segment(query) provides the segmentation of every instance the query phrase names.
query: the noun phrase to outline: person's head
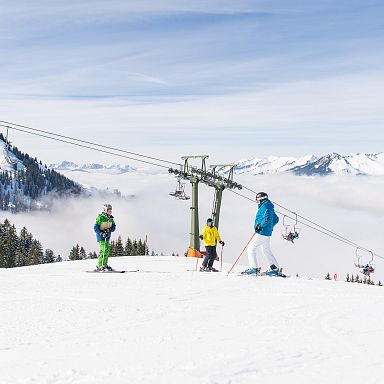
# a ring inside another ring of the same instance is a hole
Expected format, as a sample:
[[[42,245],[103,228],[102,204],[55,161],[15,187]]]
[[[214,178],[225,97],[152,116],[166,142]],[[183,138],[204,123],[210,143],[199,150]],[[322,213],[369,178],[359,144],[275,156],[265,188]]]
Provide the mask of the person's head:
[[[211,227],[213,227],[213,220],[210,218],[208,218],[207,221],[207,225]]]
[[[112,213],[112,205],[108,204],[104,204],[103,207],[103,212],[109,215],[113,214]]]
[[[268,199],[268,197],[267,193],[263,192],[260,192],[256,194],[256,201],[259,206],[263,201]]]

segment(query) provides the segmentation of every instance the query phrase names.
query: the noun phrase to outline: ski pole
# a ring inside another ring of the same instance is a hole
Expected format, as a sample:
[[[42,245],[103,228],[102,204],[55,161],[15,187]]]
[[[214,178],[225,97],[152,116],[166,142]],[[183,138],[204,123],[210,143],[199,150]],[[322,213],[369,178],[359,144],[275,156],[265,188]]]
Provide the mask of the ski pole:
[[[221,253],[220,258],[220,272],[222,272],[223,260],[223,251],[224,245],[222,245]]]
[[[239,255],[230,269],[227,273],[227,277],[230,274],[234,267],[237,263],[240,258],[254,237],[256,233],[253,233],[252,237],[249,240],[244,248],[241,252],[240,255]]]

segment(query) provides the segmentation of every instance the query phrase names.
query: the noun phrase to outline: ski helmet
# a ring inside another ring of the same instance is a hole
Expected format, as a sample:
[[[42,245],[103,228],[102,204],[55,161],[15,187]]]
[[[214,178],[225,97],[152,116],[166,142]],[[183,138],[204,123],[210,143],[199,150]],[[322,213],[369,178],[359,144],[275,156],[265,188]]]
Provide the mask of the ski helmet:
[[[267,193],[263,192],[260,192],[256,194],[256,201],[259,201],[260,202],[264,200],[268,199],[268,197]]]
[[[103,212],[106,213],[107,213],[108,210],[112,210],[112,205],[108,204],[104,204],[103,207]]]
[[[207,225],[209,225],[213,224],[213,222],[212,218],[208,218],[207,221]]]

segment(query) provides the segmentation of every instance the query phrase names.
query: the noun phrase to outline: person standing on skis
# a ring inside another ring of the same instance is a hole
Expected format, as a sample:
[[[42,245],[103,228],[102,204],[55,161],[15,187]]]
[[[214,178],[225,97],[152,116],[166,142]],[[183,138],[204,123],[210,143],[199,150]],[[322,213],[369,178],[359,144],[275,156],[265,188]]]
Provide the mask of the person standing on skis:
[[[275,212],[273,203],[269,200],[268,195],[264,192],[259,192],[256,196],[256,201],[258,204],[258,209],[254,224],[255,234],[247,249],[249,265],[249,268],[242,272],[242,274],[258,274],[259,270],[256,255],[257,255],[257,251],[259,248],[268,261],[271,268],[264,274],[271,275],[279,275],[279,266],[277,261],[270,248],[270,239],[272,235],[273,227],[278,223],[279,219]]]
[[[114,270],[108,265],[108,259],[110,252],[110,242],[111,233],[115,231],[116,227],[115,221],[112,215],[112,206],[109,204],[104,204],[102,213],[100,213],[96,219],[96,222],[94,226],[94,230],[96,234],[97,240],[100,246],[100,253],[98,259],[98,263],[96,271],[110,271]]]
[[[224,247],[224,243],[220,237],[217,227],[215,227],[211,218],[207,219],[207,224],[204,228],[200,237],[201,240],[204,240],[204,244],[206,249],[206,255],[203,261],[200,271],[217,272],[219,271],[213,267],[213,263],[217,256],[216,250],[217,240]]]

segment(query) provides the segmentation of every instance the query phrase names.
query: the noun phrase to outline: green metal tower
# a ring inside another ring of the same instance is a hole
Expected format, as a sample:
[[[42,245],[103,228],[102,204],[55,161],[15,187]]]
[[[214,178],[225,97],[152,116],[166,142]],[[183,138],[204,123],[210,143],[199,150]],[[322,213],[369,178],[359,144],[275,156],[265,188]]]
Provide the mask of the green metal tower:
[[[210,157],[207,155],[202,155],[198,156],[182,156],[184,163],[181,170],[173,169],[169,169],[169,173],[174,173],[178,180],[182,179],[190,181],[192,187],[191,210],[191,221],[190,244],[187,252],[187,256],[194,257],[201,257],[200,249],[199,226],[198,190],[199,183],[203,183],[207,185],[215,188],[214,201],[212,211],[212,216],[215,226],[219,227],[219,222],[223,191],[227,188],[232,189],[236,188],[243,189],[240,184],[233,182],[233,171],[236,166],[232,164],[226,165],[211,165],[212,172],[207,172],[206,165],[206,160]],[[201,159],[201,166],[198,168],[190,166],[189,159]],[[218,168],[223,171],[229,167],[228,177],[222,176],[215,171]],[[178,196],[178,192],[170,194],[173,196]],[[184,194],[183,200],[187,200]]]

